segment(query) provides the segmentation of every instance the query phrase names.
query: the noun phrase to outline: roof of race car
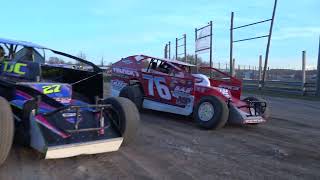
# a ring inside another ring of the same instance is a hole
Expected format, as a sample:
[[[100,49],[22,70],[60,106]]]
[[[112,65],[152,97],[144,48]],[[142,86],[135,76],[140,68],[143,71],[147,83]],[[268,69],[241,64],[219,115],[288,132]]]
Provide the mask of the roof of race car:
[[[22,41],[11,40],[9,39],[0,38],[0,43],[6,44],[19,45],[27,47],[30,47],[40,49],[49,49],[43,46],[38,45],[30,42]]]
[[[195,65],[188,63],[176,60],[163,58],[154,57],[146,55],[137,55],[139,56],[135,56],[138,61],[143,59],[150,58],[157,59],[159,60],[168,62],[177,64],[185,66],[195,66]]]

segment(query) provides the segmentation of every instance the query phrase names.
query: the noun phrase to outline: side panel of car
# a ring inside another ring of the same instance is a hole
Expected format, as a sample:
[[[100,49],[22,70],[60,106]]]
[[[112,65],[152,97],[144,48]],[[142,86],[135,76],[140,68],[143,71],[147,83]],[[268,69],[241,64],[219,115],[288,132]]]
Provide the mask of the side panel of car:
[[[145,94],[147,99],[158,101],[166,104],[173,105],[181,107],[185,107],[193,103],[194,91],[194,79],[190,78],[180,78],[172,76],[162,75],[151,73],[142,73],[142,82]]]
[[[217,97],[223,101],[227,102],[229,98],[233,97],[232,96],[231,92],[229,90],[222,88],[214,87],[196,86],[195,89],[195,93],[196,101],[195,103],[196,105],[201,98],[201,97],[206,96],[213,96]]]
[[[194,79],[190,78],[180,78],[172,76],[155,74],[153,73],[142,73],[142,82],[145,94],[145,98],[143,103],[143,107],[149,109],[167,112],[184,115],[189,115],[192,113],[194,104]]]

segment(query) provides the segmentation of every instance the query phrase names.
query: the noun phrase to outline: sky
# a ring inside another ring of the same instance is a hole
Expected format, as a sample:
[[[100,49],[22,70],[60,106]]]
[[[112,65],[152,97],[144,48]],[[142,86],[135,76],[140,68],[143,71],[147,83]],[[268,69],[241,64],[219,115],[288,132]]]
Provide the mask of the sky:
[[[157,1],[143,0],[67,0],[39,0],[17,1],[19,0],[1,1],[1,20],[0,37],[12,39],[29,41],[75,55],[82,51],[92,62],[100,63],[103,56],[105,63],[117,61],[121,58],[136,54],[145,54],[154,56],[163,57],[164,46],[168,41],[175,42],[175,38],[187,33],[187,54],[194,54],[194,29],[206,25],[209,21],[213,20],[213,62],[228,63],[229,55],[229,39],[230,17],[231,11],[235,12],[235,26],[271,18],[274,0],[179,0],[174,1],[166,0]],[[318,47],[320,32],[320,0],[306,0],[302,1],[292,0],[278,0],[278,5],[271,44],[269,66],[277,68],[301,68],[301,54],[302,50],[307,50],[307,68],[313,68],[317,66]],[[258,57],[265,54],[267,39],[262,39],[234,44],[234,56],[236,64],[258,66]],[[238,39],[267,34],[269,29],[269,23],[259,25],[235,31],[234,40]],[[173,46],[171,51],[175,52]]]

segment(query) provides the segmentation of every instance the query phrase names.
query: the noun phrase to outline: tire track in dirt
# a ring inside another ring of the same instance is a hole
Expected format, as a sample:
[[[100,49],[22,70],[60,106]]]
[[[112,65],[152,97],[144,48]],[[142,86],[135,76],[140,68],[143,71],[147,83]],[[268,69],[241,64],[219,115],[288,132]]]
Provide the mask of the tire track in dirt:
[[[296,100],[288,100],[281,98],[269,98],[273,111],[271,120],[265,124],[257,126],[242,127],[236,126],[229,126],[217,131],[200,130],[191,118],[153,111],[144,111],[140,114],[142,120],[137,139],[130,145],[122,148],[117,152],[53,160],[39,160],[39,154],[32,150],[15,145],[5,165],[0,168],[0,179],[12,180],[19,179],[35,180],[58,179],[75,179],[79,180],[104,179],[234,179],[320,179],[319,153],[320,149],[319,131],[320,123],[318,119],[320,115],[317,102],[313,102],[306,106],[307,102]],[[309,114],[303,114],[299,109],[305,110]]]

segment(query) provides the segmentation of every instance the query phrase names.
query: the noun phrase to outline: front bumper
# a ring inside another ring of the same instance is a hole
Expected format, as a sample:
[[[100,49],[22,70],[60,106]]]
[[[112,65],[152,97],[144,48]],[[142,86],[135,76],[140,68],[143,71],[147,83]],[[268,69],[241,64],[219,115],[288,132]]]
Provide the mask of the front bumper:
[[[259,115],[256,115],[256,113],[250,111],[249,113],[244,111],[240,108],[233,106],[235,105],[229,104],[229,118],[228,123],[233,124],[239,125],[250,124],[257,124],[266,122],[266,118],[265,120],[262,116]]]
[[[50,147],[47,150],[45,157],[45,159],[53,159],[71,157],[80,155],[97,154],[101,153],[117,151],[120,147],[124,138],[120,137],[119,138],[115,138],[104,140],[93,141],[84,143],[79,143],[63,145]]]

